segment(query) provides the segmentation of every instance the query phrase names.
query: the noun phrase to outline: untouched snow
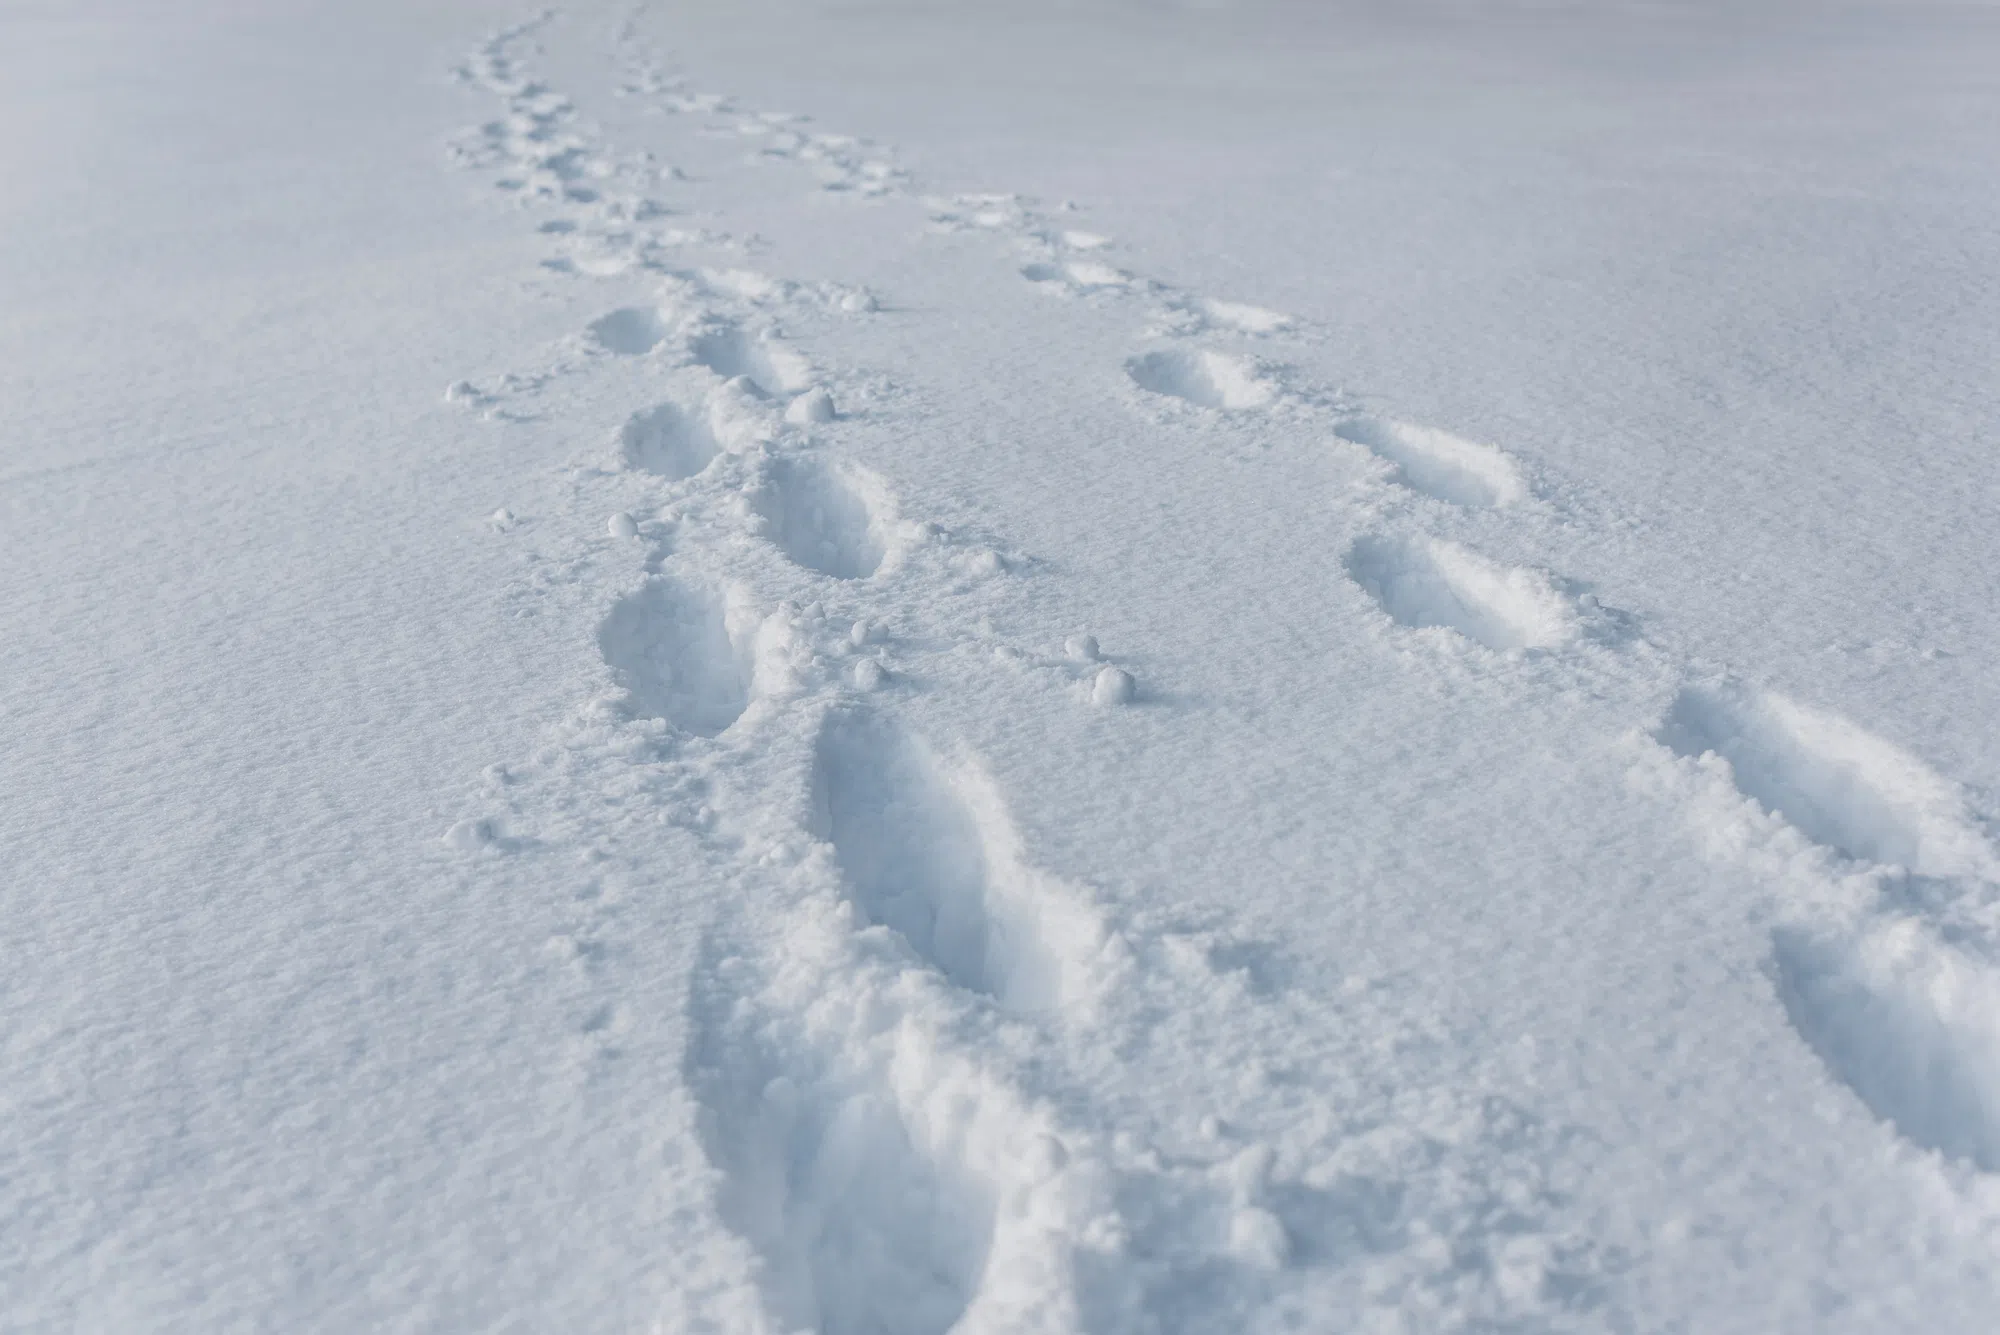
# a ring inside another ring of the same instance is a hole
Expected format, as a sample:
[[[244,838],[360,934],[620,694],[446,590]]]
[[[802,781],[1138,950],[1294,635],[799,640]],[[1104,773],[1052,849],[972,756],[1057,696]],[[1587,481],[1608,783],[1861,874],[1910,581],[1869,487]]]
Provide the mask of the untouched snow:
[[[636,1330],[903,1335],[1035,1332],[1989,1330],[2000,1280],[2000,559],[1993,273],[2000,272],[2000,17],[1976,6],[785,3],[507,10],[485,3],[156,7],[102,2],[0,12],[1,295],[0,889],[6,891],[0,1323],[17,1330]]]

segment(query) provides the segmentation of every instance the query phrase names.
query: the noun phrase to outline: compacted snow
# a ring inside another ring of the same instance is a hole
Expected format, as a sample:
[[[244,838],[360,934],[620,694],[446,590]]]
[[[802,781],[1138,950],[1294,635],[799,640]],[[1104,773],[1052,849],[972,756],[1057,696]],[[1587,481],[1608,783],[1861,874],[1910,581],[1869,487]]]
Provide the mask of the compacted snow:
[[[2000,13],[1974,6],[781,3],[144,6],[106,2],[0,11],[0,264],[1,890],[0,1327],[25,1330],[639,1330],[844,1335],[1269,1331],[1988,1331],[2000,1306],[2000,483],[2000,292]]]

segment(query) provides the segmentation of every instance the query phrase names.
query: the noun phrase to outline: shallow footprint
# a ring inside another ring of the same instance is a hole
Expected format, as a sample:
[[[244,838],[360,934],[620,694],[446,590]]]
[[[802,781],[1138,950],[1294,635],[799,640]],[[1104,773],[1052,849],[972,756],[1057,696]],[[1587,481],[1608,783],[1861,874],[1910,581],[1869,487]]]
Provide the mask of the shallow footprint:
[[[1140,389],[1213,409],[1240,410],[1269,406],[1276,398],[1276,387],[1251,359],[1208,350],[1188,351],[1168,349],[1135,356],[1126,362],[1127,375]]]
[[[1736,789],[1794,825],[1809,838],[1854,859],[1903,866],[1927,877],[1971,876],[2000,881],[2000,863],[1957,787],[1908,753],[1837,716],[1811,710],[1773,692],[1760,692],[1736,682],[1684,687],[1653,734],[1676,755],[1693,758],[1712,751],[1728,761]]]
[[[1514,461],[1498,449],[1439,430],[1363,415],[1336,424],[1335,434],[1376,454],[1396,467],[1399,481],[1434,498],[1469,508],[1499,508],[1525,500],[1529,489]]]
[[[1795,832],[1873,873],[1856,884],[1873,886],[1875,902],[1839,912],[1812,911],[1772,933],[1778,993],[1790,1022],[1831,1072],[1877,1115],[1919,1145],[2000,1172],[2000,972],[1974,956],[2000,864],[1960,789],[1899,748],[1842,719],[1733,680],[1684,687],[1652,733],[1656,743],[1725,775],[1738,796],[1783,819]]]
[[[1344,559],[1348,574],[1397,623],[1415,629],[1438,627],[1449,628],[1490,649],[1501,651],[1558,647],[1574,638],[1579,627],[1567,599],[1540,572],[1503,566],[1458,545],[1435,539],[1413,539],[1376,535],[1357,539]]]

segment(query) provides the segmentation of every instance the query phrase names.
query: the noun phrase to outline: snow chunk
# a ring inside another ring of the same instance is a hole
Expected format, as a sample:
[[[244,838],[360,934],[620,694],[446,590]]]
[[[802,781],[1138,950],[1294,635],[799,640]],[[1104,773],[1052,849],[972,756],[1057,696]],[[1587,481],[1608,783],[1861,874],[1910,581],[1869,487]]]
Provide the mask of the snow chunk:
[[[1271,1211],[1253,1206],[1238,1208],[1231,1216],[1229,1233],[1229,1249],[1239,1260],[1262,1269],[1271,1270],[1281,1269],[1288,1263],[1291,1253],[1291,1241],[1283,1224]]]
[[[795,425],[806,425],[833,421],[836,416],[834,401],[829,391],[823,386],[814,388],[796,396],[786,408],[785,420]]]
[[[1114,666],[1107,665],[1098,672],[1093,681],[1091,697],[1094,704],[1101,706],[1123,705],[1132,701],[1136,691],[1136,682],[1131,674]]]
[[[450,848],[460,852],[471,852],[487,846],[494,842],[497,834],[491,822],[483,819],[467,819],[453,824],[442,838]]]

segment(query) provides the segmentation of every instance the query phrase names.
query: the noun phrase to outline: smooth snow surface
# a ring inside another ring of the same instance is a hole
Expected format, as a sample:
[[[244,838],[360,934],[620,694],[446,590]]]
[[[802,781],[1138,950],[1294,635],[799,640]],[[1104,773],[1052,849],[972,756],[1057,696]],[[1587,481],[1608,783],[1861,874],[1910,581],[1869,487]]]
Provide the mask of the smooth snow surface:
[[[0,385],[0,891],[4,891],[0,1327],[80,1331],[646,1331],[797,1335],[1208,1335],[1212,1332],[1989,1332],[2000,1304],[2000,455],[1999,13],[1977,5],[1086,0],[571,5],[83,2],[0,9]]]

